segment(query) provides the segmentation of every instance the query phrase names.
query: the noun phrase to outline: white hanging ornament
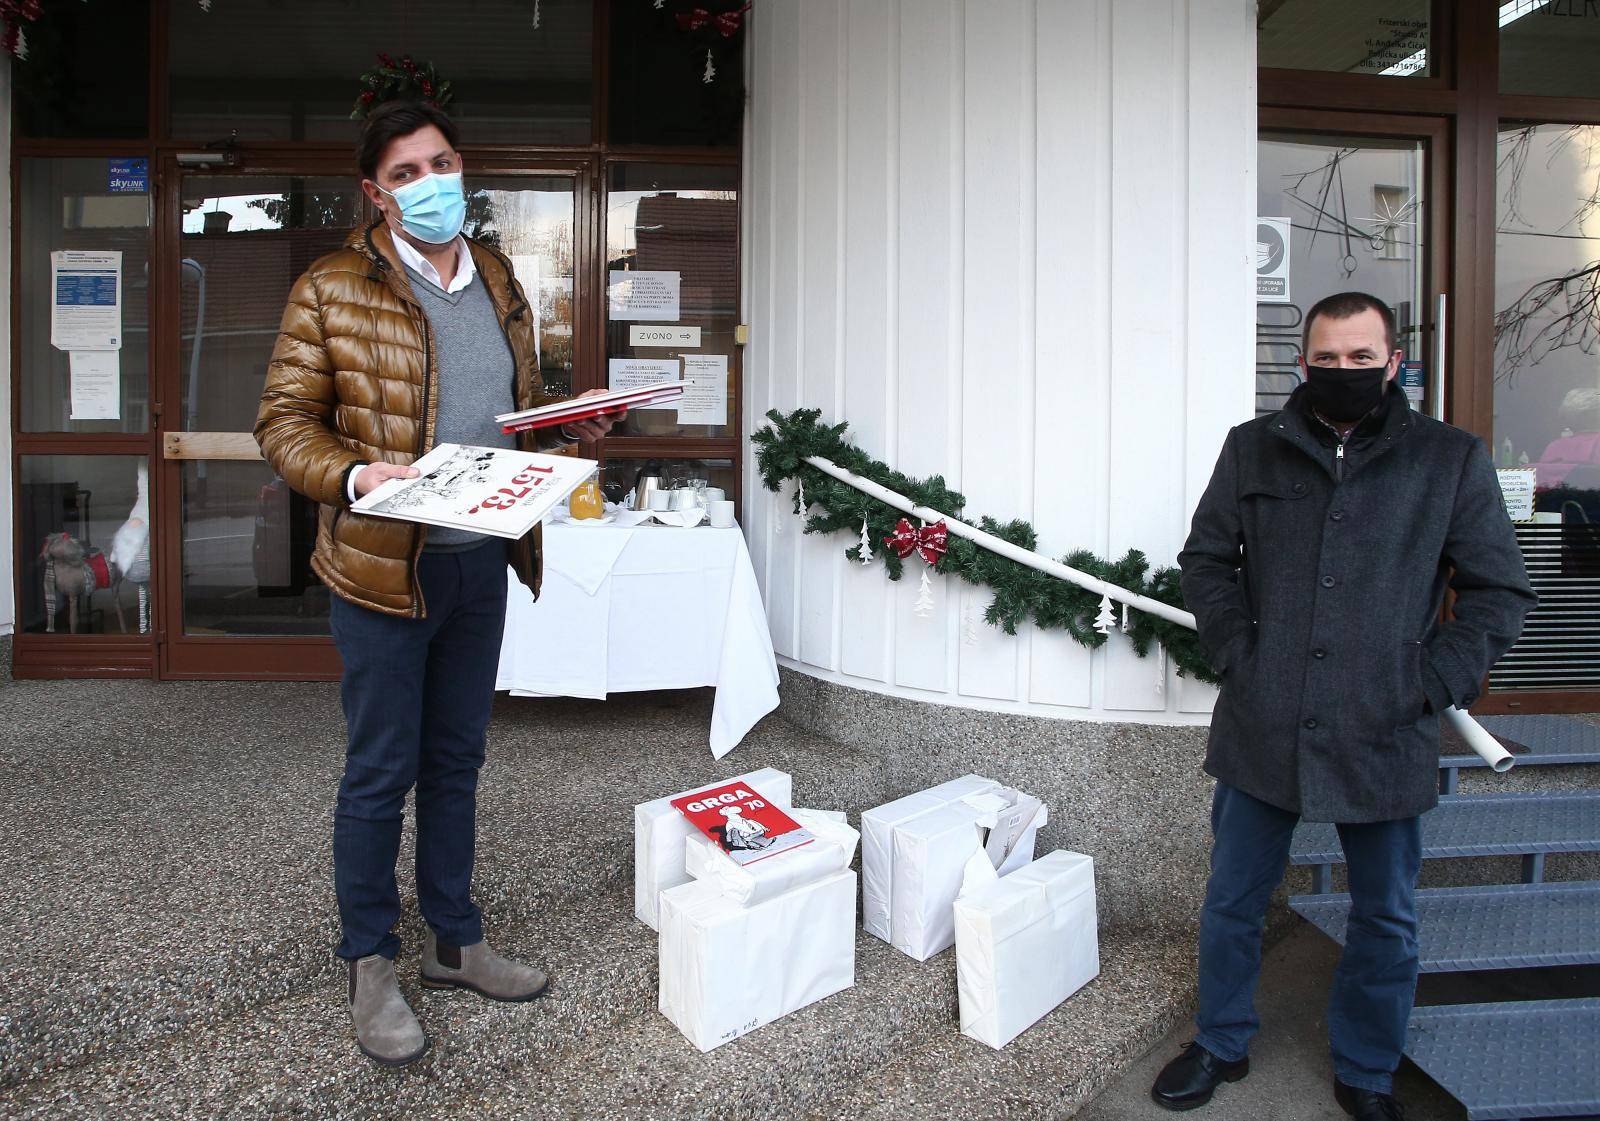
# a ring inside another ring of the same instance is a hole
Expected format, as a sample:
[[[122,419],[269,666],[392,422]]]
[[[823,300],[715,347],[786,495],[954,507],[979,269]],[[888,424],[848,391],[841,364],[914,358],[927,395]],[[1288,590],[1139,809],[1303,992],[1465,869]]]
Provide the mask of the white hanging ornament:
[[[803,484],[803,478],[797,475],[796,480],[796,498],[797,512],[802,518],[806,514],[808,507],[805,496]]]
[[[925,567],[921,576],[918,597],[914,605],[914,614],[920,618],[928,618],[933,614],[934,602],[931,582],[928,571]]]
[[[1123,634],[1128,634],[1130,629],[1130,607],[1125,603],[1120,604],[1121,614],[1120,629]]]
[[[1108,636],[1112,629],[1117,624],[1110,596],[1103,595],[1098,614],[1095,621],[1094,628],[1103,636]]]
[[[656,10],[660,10],[664,8],[665,0],[654,0],[654,7]]]
[[[1158,696],[1164,695],[1167,672],[1167,656],[1164,646],[1158,641],[1156,647],[1157,675],[1155,685],[1155,691]]]
[[[778,499],[774,506],[774,516],[772,519],[774,536],[781,536],[782,532],[783,518],[776,514],[776,507],[782,504],[782,485],[780,482],[780,487],[778,493]]]
[[[535,31],[541,28],[542,18],[541,6],[542,0],[534,0],[532,26]]]
[[[975,622],[975,609],[969,604],[963,609],[962,618],[961,639],[964,646],[977,646],[978,638]]]
[[[704,84],[711,84],[713,81],[717,72],[713,60],[712,51],[708,47],[706,55],[706,62],[702,80]]]
[[[859,555],[859,562],[864,568],[872,565],[874,560],[867,518],[864,513],[858,549]]]

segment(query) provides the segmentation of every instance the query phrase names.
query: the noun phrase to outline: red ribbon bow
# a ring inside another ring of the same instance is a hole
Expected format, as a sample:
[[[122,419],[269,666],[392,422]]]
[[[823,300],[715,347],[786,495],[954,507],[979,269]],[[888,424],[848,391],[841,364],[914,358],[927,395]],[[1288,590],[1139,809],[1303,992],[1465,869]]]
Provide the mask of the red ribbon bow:
[[[901,559],[906,559],[914,550],[930,566],[935,566],[947,552],[948,528],[943,520],[927,526],[914,527],[908,519],[902,518],[891,535],[883,539],[885,544],[893,548]]]
[[[740,30],[743,14],[747,12],[752,5],[748,3],[740,8],[720,13],[713,17],[706,8],[697,7],[686,13],[681,13],[676,16],[680,31],[691,32],[699,30],[711,22],[724,38],[730,38]]]

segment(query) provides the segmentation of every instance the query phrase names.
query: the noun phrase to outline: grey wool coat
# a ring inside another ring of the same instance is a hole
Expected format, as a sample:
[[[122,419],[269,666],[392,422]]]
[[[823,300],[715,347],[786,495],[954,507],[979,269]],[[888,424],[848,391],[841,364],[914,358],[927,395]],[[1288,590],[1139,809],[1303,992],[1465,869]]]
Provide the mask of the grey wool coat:
[[[1306,406],[1303,386],[1283,410],[1238,426],[1229,433],[1179,559],[1185,603],[1196,615],[1201,649],[1224,680],[1212,720],[1205,771],[1222,782],[1309,820],[1356,824],[1420,815],[1437,804],[1439,714],[1447,705],[1470,706],[1491,666],[1513,643],[1535,601],[1487,450],[1477,437],[1413,411],[1397,388],[1344,442]],[[1440,622],[1446,586],[1456,593],[1451,620]]]

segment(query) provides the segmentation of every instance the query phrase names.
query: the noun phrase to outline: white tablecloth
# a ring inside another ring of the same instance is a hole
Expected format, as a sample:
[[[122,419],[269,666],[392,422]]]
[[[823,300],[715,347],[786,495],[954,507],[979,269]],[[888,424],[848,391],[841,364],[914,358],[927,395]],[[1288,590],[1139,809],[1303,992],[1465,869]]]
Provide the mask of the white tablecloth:
[[[778,673],[767,622],[748,551],[739,529],[596,526],[556,522],[544,528],[545,570],[539,602],[512,575],[497,687],[521,696],[568,696],[602,699],[612,692],[715,686],[716,690],[709,739],[712,754],[719,759],[737,745],[752,726],[778,705]]]

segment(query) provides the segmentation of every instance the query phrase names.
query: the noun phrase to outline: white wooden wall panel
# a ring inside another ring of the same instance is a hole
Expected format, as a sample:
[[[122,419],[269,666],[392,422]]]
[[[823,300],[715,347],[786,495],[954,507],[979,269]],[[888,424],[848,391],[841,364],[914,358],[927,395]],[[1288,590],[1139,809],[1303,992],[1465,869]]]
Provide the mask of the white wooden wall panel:
[[[900,14],[898,1],[868,4],[852,3],[847,9],[845,98],[846,164],[850,175],[844,215],[845,268],[841,288],[846,317],[840,337],[843,348],[843,412],[862,447],[887,448],[893,445],[892,397],[899,384],[894,377],[898,272],[895,266],[898,192],[892,189],[897,160],[898,62],[896,35]],[[849,676],[885,681],[891,661],[890,591],[880,566],[843,565],[838,614],[841,671]],[[837,554],[841,543],[829,542]]]
[[[1100,0],[768,0],[751,23],[745,267],[752,340],[746,363],[747,430],[756,428],[766,407],[818,406],[829,419],[846,419],[863,448],[915,476],[939,472],[968,496],[971,515],[1031,518],[1049,555],[1084,546],[1106,556],[1137,546],[1157,565],[1172,564],[1226,428],[1250,416],[1255,112],[1253,6],[1240,0],[1160,0],[1135,6]],[[789,505],[748,483],[746,520],[780,656],[803,671],[913,697],[1015,711],[1162,722],[1202,719],[1215,695],[1132,653],[1119,637],[1092,655],[1061,635],[1025,630],[1012,639],[981,622],[988,594],[937,578],[932,616],[913,615],[921,564],[913,559],[898,587],[842,559],[847,538],[803,539]]]

